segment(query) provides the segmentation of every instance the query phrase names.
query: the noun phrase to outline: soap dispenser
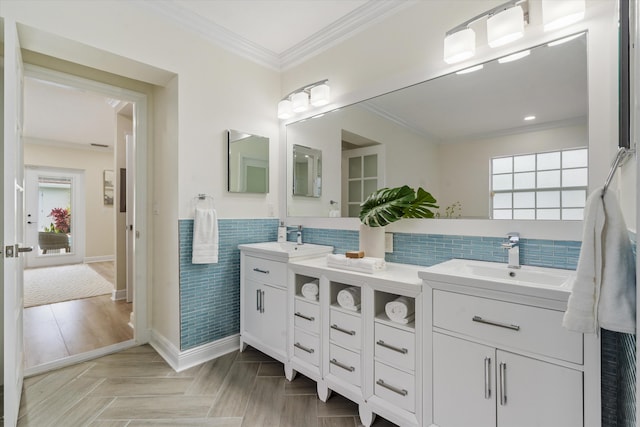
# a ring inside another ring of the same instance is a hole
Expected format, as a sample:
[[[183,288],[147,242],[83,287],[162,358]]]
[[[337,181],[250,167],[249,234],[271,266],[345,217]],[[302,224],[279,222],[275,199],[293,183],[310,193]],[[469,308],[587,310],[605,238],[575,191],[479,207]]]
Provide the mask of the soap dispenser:
[[[284,242],[288,239],[286,237],[287,235],[286,226],[285,226],[283,221],[281,221],[280,224],[279,228],[278,226],[277,242]]]

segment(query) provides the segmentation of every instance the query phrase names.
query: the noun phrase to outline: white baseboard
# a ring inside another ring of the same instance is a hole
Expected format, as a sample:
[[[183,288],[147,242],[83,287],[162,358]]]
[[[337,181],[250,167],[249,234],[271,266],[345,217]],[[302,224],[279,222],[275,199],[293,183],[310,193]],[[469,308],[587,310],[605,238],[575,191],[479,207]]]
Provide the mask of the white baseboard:
[[[150,344],[176,372],[179,372],[203,363],[239,349],[239,333],[189,350],[181,351],[175,346],[165,337],[153,330],[152,329]]]
[[[127,293],[126,289],[122,289],[120,290],[113,290],[112,293],[111,300],[115,301],[118,300],[122,300],[126,299],[126,295]]]
[[[114,255],[104,255],[104,256],[84,257],[83,263],[87,263],[102,262],[110,261],[114,261],[115,259]]]

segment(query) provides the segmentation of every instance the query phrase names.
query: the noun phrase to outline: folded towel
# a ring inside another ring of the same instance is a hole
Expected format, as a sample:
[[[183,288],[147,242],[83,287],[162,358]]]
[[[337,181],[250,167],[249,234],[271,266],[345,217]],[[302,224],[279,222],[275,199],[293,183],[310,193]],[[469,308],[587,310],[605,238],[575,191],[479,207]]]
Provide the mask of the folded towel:
[[[192,264],[209,264],[218,262],[218,232],[217,215],[215,209],[196,207],[195,211],[193,237]]]
[[[586,333],[599,333],[600,328],[631,334],[635,334],[635,263],[627,230],[619,205],[613,191],[609,190],[602,196],[602,188],[598,188],[590,195],[586,202],[581,251],[574,281],[566,312],[563,319],[563,326],[570,330]]]
[[[389,302],[385,305],[385,312],[391,321],[405,324],[409,322],[407,319],[414,316],[415,310],[415,300],[404,296],[400,296],[394,300]]]
[[[302,294],[305,298],[313,300],[317,300],[319,291],[318,281],[317,279],[313,281],[303,284],[301,291]]]
[[[337,302],[341,307],[349,309],[353,309],[360,306],[360,288],[356,287],[348,287],[338,292],[337,297]]]
[[[343,254],[327,254],[327,266],[329,267],[350,270],[362,272],[371,274],[377,271],[384,270],[386,267],[386,263],[384,259],[371,257],[357,258],[348,258]]]
[[[414,321],[415,317],[415,314],[412,314],[405,318],[395,320],[393,319],[391,319],[393,322],[401,324],[407,324]]]

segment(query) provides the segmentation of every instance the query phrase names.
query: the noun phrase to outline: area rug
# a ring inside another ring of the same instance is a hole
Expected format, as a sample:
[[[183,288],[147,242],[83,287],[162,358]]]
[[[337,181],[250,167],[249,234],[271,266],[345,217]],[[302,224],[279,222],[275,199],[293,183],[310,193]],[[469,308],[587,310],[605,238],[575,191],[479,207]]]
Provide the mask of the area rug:
[[[24,270],[24,308],[28,307],[96,296],[113,293],[113,285],[86,264],[75,264],[70,265],[28,269]]]

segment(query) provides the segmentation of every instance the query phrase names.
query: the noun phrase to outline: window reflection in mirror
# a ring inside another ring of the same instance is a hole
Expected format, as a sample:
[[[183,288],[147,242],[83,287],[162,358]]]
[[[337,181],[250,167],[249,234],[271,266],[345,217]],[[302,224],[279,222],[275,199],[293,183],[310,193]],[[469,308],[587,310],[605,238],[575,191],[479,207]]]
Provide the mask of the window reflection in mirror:
[[[589,146],[588,114],[587,35],[583,34],[573,40],[551,46],[546,44],[531,49],[530,55],[516,61],[500,63],[492,60],[472,73],[451,74],[405,88],[329,112],[320,117],[287,124],[287,147],[302,141],[322,150],[325,164],[338,165],[342,163],[344,142],[349,141],[351,150],[378,145],[384,152],[379,172],[384,178],[377,183],[378,188],[406,185],[426,188],[439,202],[441,219],[445,217],[447,207],[456,206],[462,218],[492,218],[491,166],[493,158],[580,148]],[[343,166],[342,173],[325,173],[321,198],[314,205],[299,198],[287,198],[288,216],[328,216],[331,200],[340,200],[341,216],[349,216],[356,211],[356,197],[348,194],[350,179]],[[292,163],[288,163],[288,188],[292,185]],[[354,206],[351,213],[349,203]]]
[[[233,130],[227,130],[228,142],[228,192],[255,193],[268,193],[269,189],[269,139],[265,137],[254,135]]]
[[[293,196],[301,196],[319,198],[322,193],[322,154],[321,150],[295,144],[293,148]]]

